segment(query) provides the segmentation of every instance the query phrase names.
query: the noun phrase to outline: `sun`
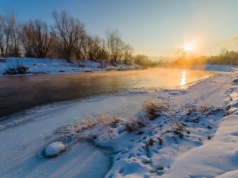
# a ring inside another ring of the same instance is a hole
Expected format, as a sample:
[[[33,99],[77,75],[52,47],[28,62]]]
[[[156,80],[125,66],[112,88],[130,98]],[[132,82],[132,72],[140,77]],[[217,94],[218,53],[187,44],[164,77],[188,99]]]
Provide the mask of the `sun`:
[[[183,48],[184,48],[184,51],[192,51],[193,49],[193,48],[192,44],[185,44]]]

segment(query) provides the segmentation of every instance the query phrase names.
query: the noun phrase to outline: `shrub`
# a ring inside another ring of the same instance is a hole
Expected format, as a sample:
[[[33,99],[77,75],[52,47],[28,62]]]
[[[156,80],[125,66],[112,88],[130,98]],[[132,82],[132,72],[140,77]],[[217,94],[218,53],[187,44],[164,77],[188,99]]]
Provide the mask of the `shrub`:
[[[11,75],[22,74],[26,74],[29,69],[28,67],[24,66],[20,63],[18,62],[17,66],[13,67],[15,66],[11,67],[10,67],[2,74],[7,75]]]
[[[96,137],[94,136],[97,136],[93,133],[92,132],[88,133],[84,132],[84,131],[92,129],[97,129],[102,131],[104,130],[107,132],[109,137],[111,138],[109,129],[114,125],[120,121],[121,120],[117,117],[116,116],[102,115],[101,117],[87,120],[79,120],[77,123],[71,124],[65,128],[64,127],[63,131],[59,131],[64,135],[62,136],[78,136],[77,140],[90,138],[89,139]],[[96,131],[95,133],[97,133]]]
[[[158,117],[162,115],[164,111],[169,109],[169,107],[167,103],[164,103],[152,101],[145,101],[143,104],[143,109],[142,109],[146,116],[147,116],[149,120],[153,120]]]

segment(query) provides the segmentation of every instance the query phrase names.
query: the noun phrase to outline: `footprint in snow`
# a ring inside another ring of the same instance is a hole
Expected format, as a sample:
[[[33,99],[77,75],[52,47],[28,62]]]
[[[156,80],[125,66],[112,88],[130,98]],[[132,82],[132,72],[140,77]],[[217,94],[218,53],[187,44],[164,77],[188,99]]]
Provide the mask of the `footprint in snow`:
[[[121,152],[121,156],[122,155],[126,153],[128,153],[128,152],[126,149],[125,151]]]
[[[128,156],[128,160],[129,159],[133,157],[134,157],[136,156],[132,153],[131,152]]]
[[[156,149],[153,149],[152,151],[157,154],[160,152]]]
[[[133,148],[134,147],[131,145],[126,148],[129,150]]]
[[[120,174],[123,174],[125,169],[126,168],[121,168],[119,171]]]

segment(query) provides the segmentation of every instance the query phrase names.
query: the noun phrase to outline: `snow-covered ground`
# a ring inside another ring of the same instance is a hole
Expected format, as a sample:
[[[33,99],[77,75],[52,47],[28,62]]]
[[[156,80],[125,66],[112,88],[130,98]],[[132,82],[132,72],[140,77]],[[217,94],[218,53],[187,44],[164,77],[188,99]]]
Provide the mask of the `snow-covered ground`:
[[[163,90],[155,92],[134,92],[96,98],[75,103],[70,103],[53,107],[49,106],[38,108],[36,113],[33,109],[28,115],[14,116],[15,121],[7,120],[1,123],[0,140],[4,141],[0,146],[0,177],[99,177],[179,177],[233,177],[238,177],[238,134],[237,130],[238,120],[238,82],[234,81],[237,77],[235,68],[232,72],[220,72],[206,80],[192,86],[186,90]],[[83,134],[94,135],[94,143],[101,146],[113,148],[111,153],[105,152],[86,142],[79,141],[72,145],[59,157],[48,159],[39,156],[42,149],[49,144],[56,141],[63,141],[56,131],[68,124],[75,122],[78,117],[86,119],[103,115],[117,115],[121,120],[112,125],[98,125],[72,136],[73,140]],[[164,111],[161,116],[149,122],[141,111],[143,100],[168,102],[170,108]],[[144,127],[134,127],[133,119],[140,117]],[[19,124],[15,120],[26,120],[23,124]],[[133,132],[128,131],[128,126],[133,127]],[[211,66],[209,70],[213,70]]]
[[[236,114],[238,110],[237,106],[238,98],[237,92],[238,88],[232,80],[236,78],[233,73],[220,73],[215,76],[205,81],[199,83],[191,87],[186,91],[161,91],[157,93],[157,98],[161,100],[169,103],[170,107],[166,113],[166,111],[159,117],[152,121],[139,120],[146,126],[141,127],[132,122],[121,121],[113,126],[102,131],[99,125],[91,129],[75,135],[79,137],[84,134],[88,135],[93,134],[97,135],[95,142],[100,145],[109,146],[115,149],[114,163],[112,168],[107,175],[107,177],[155,177],[159,176],[166,177],[197,177],[215,177],[238,169],[238,148],[237,144],[238,138],[237,130],[238,118]],[[129,123],[132,129],[126,129]],[[231,175],[238,175],[233,171]]]
[[[68,63],[66,60],[62,59],[50,59],[30,58],[8,58],[4,59],[0,59],[0,76],[4,74],[9,68],[16,68],[20,65],[21,65],[28,68],[27,74],[64,74],[71,73],[92,72],[98,71],[115,70],[128,70],[137,68],[141,68],[139,66],[134,64],[130,66],[124,64],[120,64],[116,66],[107,65],[105,61],[100,64],[101,63],[93,61],[87,60],[77,61],[73,61],[73,63]]]

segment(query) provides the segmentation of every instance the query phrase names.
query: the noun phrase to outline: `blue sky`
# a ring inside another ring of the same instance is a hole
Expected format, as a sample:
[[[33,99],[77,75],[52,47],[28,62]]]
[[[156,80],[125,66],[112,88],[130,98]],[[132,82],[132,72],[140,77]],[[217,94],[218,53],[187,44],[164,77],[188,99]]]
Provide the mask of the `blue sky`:
[[[30,19],[40,19],[51,24],[53,23],[52,14],[52,10],[60,11],[65,10],[71,15],[78,18],[84,23],[87,30],[91,35],[97,35],[103,37],[106,29],[117,29],[121,34],[124,40],[134,46],[136,54],[145,54],[151,56],[174,56],[176,49],[182,47],[186,44],[191,44],[194,54],[199,55],[206,54],[204,55],[217,54],[224,47],[230,50],[238,50],[237,38],[238,30],[238,22],[237,24],[238,13],[237,9],[238,5],[238,0],[148,0],[0,0],[0,13],[3,14],[10,10],[14,10],[17,14],[18,20],[23,21]]]

